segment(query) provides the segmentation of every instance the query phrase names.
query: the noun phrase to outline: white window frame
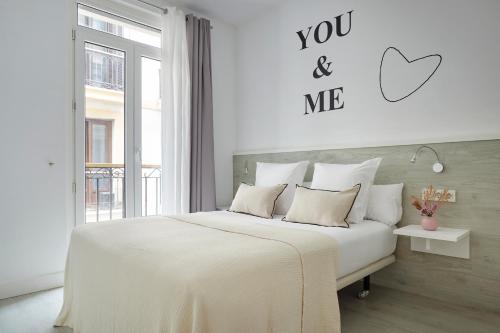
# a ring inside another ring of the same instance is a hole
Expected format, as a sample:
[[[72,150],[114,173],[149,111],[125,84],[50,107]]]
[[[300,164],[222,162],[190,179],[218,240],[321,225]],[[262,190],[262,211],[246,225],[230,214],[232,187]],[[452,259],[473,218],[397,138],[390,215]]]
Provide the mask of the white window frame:
[[[80,4],[97,9],[101,11],[110,13],[114,15],[119,16],[143,25],[149,26],[158,30],[161,30],[161,13],[159,9],[143,4],[138,1],[134,1],[134,3],[127,3],[123,0],[114,1],[112,0],[77,0],[75,3],[75,9],[77,4]]]
[[[124,82],[125,110],[125,181],[125,217],[135,217],[141,215],[142,203],[142,186],[141,173],[142,169],[141,152],[141,117],[142,113],[141,58],[145,57],[160,61],[161,49],[107,33],[80,26],[77,23],[77,3],[86,5],[154,27],[159,26],[160,16],[146,11],[133,10],[125,6],[117,6],[114,2],[85,0],[76,2],[73,8],[75,16],[73,32],[74,40],[74,176],[75,208],[75,226],[85,224],[85,69],[85,53],[84,48],[86,42],[105,46],[125,52],[125,78]],[[144,20],[150,20],[148,25]]]

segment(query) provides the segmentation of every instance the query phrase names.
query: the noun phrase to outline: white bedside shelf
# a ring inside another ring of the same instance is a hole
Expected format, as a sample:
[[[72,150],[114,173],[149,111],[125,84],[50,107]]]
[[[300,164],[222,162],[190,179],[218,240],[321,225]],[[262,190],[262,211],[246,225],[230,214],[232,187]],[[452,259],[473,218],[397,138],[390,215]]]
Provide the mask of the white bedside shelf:
[[[411,248],[413,251],[417,251],[436,254],[456,257],[468,259],[470,258],[470,231],[465,229],[459,229],[440,227],[435,231],[429,231],[425,230],[419,225],[410,225],[394,230],[394,234],[411,237]]]

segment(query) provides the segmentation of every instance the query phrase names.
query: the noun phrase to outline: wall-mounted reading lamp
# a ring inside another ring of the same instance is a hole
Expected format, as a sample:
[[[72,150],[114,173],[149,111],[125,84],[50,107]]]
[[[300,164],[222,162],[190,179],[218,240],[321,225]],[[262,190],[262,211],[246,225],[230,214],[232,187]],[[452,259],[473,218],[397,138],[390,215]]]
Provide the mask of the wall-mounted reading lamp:
[[[441,162],[438,155],[437,151],[431,147],[425,145],[421,145],[416,151],[413,155],[410,160],[411,163],[415,163],[417,159],[417,155],[419,154],[421,150],[426,149],[433,151],[436,157],[436,161],[433,165],[432,168],[435,173],[442,173],[444,170],[444,166]]]

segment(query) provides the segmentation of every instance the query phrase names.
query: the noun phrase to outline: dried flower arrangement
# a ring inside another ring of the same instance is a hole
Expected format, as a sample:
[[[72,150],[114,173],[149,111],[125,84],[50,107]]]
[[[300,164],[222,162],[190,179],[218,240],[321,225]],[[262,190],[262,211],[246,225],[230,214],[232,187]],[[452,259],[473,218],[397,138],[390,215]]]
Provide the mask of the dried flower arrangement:
[[[442,192],[437,192],[432,185],[428,185],[430,186],[424,190],[423,195],[423,200],[412,196],[412,205],[419,211],[422,216],[432,217],[438,211],[442,204],[448,201],[451,195],[447,188]]]

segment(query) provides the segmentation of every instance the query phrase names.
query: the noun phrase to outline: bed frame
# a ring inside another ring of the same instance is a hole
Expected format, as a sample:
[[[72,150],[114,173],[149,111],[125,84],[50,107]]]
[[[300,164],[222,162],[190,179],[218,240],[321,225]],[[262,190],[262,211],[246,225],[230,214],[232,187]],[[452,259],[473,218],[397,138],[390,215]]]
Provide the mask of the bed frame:
[[[379,270],[395,262],[395,255],[390,255],[383,258],[356,271],[341,278],[336,280],[337,286],[337,290],[340,290],[347,286],[352,284],[362,279],[363,279],[363,289],[357,293],[358,298],[362,299],[367,297],[370,293],[370,275]]]

